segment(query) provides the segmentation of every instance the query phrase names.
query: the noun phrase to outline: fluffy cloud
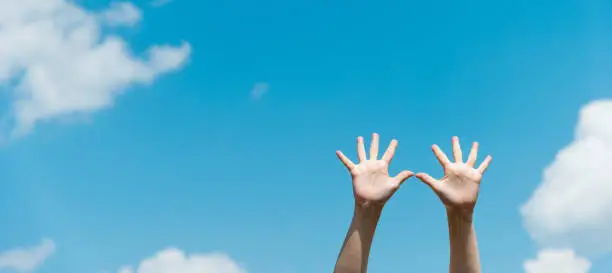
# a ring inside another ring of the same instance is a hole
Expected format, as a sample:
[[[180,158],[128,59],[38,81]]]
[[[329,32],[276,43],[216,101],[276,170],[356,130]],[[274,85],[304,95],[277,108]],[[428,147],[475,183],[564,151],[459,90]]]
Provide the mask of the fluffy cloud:
[[[12,91],[13,101],[11,111],[8,115],[14,134],[28,133],[38,122],[75,114],[85,114],[111,106],[115,97],[134,84],[151,84],[159,75],[180,69],[189,57],[191,49],[188,43],[183,43],[178,46],[162,45],[150,47],[143,58],[134,56],[125,40],[111,34],[105,35],[104,25],[134,25],[141,17],[140,11],[130,3],[115,3],[107,11],[95,12],[89,11],[69,0],[0,0],[0,85]]]
[[[44,261],[48,257],[55,252],[55,245],[53,241],[46,239],[41,242],[40,245],[33,247],[13,249],[0,253],[0,270],[12,270],[20,272],[30,272],[39,267]]]
[[[247,272],[229,257],[223,254],[214,253],[210,254],[194,254],[188,255],[178,249],[170,248],[159,252],[153,256],[142,261],[139,266],[135,269],[129,266],[124,267],[118,270],[117,273],[245,273]]]
[[[110,7],[110,8],[103,12],[101,14],[102,19],[108,24],[112,26],[122,26],[120,25],[132,26],[136,24],[141,20],[142,16],[142,12],[130,2],[113,2]]]
[[[530,198],[521,208],[521,213],[526,227],[531,236],[542,246],[557,246],[572,247],[578,250],[593,253],[600,253],[612,250],[612,176],[610,172],[612,165],[612,100],[602,100],[590,103],[581,110],[573,142],[558,152],[555,159],[545,170],[542,182]]]
[[[545,249],[538,253],[537,259],[525,261],[524,267],[525,273],[587,273],[591,267],[591,263],[585,259],[577,256],[573,250],[565,249],[561,250],[557,249]]]

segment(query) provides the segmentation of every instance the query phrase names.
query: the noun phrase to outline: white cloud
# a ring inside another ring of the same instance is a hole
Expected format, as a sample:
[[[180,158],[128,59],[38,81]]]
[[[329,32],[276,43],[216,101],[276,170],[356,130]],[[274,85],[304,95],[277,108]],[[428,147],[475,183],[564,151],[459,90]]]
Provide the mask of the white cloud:
[[[610,172],[612,165],[612,100],[602,100],[590,103],[581,110],[573,142],[558,152],[556,158],[545,170],[542,182],[530,198],[521,208],[521,213],[526,227],[531,236],[542,246],[571,247],[577,250],[594,254],[612,250],[612,176]]]
[[[0,253],[0,270],[6,269],[21,272],[31,272],[40,266],[49,256],[55,252],[55,246],[54,242],[48,239],[44,239],[40,245],[33,247],[19,248],[6,251]]]
[[[264,82],[254,84],[251,90],[251,94],[253,98],[258,99],[260,99],[264,94],[268,92],[269,88],[269,84]]]
[[[533,260],[529,260],[524,263],[524,269],[526,273],[588,273],[591,267],[591,263],[587,259],[577,256],[573,250],[565,249],[546,249],[540,251],[537,256],[537,259]]]
[[[246,271],[230,258],[226,255],[217,253],[203,254],[194,254],[188,255],[178,249],[170,248],[161,251],[152,257],[145,259],[135,269],[130,266],[126,266],[119,269],[116,273],[246,273]]]
[[[150,84],[160,75],[179,69],[186,61],[191,52],[190,44],[184,43],[179,46],[162,45],[149,48],[143,59],[133,55],[126,41],[114,35],[103,35],[103,26],[109,24],[129,24],[139,21],[139,11],[130,3],[117,3],[108,10],[97,13],[88,11],[69,0],[0,0],[0,84],[12,91],[14,99],[9,117],[14,126],[13,134],[26,134],[40,121],[59,118],[74,114],[85,114],[111,106],[115,97],[134,84]]]
[[[112,2],[110,8],[100,14],[103,20],[103,21],[112,26],[122,26],[120,25],[132,26],[139,22],[142,18],[142,12],[135,6],[129,2]]]
[[[172,0],[154,0],[151,2],[151,6],[156,7],[160,7],[168,4],[174,1]]]

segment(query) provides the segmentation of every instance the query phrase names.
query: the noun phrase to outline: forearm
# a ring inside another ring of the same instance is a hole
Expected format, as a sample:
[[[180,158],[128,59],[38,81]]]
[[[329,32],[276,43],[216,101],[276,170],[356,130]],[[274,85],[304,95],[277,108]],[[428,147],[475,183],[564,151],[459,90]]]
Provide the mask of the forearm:
[[[360,205],[356,205],[352,221],[335,266],[334,273],[363,273],[367,272],[367,267],[369,254],[372,241],[375,231],[383,207],[374,206],[364,207]]]
[[[460,212],[449,210],[447,210],[447,214],[449,230],[450,246],[450,273],[481,273],[477,241],[471,213]]]

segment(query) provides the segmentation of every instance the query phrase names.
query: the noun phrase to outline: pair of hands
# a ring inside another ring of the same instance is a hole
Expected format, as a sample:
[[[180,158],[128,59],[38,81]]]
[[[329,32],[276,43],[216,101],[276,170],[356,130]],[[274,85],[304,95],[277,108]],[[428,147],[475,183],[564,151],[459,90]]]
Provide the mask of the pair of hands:
[[[444,170],[444,177],[438,180],[425,173],[419,173],[415,176],[429,186],[437,195],[448,210],[455,210],[466,213],[471,216],[478,196],[482,176],[493,158],[488,155],[478,168],[474,168],[477,159],[478,143],[474,142],[467,161],[463,162],[462,151],[457,137],[452,137],[452,147],[454,162],[450,161],[443,151],[436,145],[431,146],[433,151]],[[379,134],[373,133],[369,158],[367,158],[363,138],[358,136],[357,143],[357,148],[359,163],[355,164],[340,151],[335,152],[339,158],[349,171],[352,177],[354,196],[360,206],[383,206],[397,190],[403,182],[415,174],[410,171],[403,171],[394,177],[390,177],[388,173],[388,167],[394,155],[398,144],[397,140],[392,140],[382,158],[378,160],[379,148]]]

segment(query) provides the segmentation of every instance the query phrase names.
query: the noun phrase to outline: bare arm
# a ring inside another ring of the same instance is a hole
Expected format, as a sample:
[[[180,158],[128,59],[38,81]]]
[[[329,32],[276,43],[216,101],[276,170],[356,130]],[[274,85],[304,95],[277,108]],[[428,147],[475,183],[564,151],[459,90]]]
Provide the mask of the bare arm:
[[[376,227],[385,203],[389,200],[403,182],[414,174],[408,171],[400,172],[396,177],[388,177],[388,165],[393,157],[397,146],[397,141],[393,140],[382,157],[378,160],[378,135],[373,133],[369,159],[366,156],[365,149],[362,137],[358,137],[357,148],[359,164],[355,164],[338,150],[336,154],[349,171],[351,175],[355,200],[355,207],[352,222],[343,244],[335,266],[334,273],[366,273],[367,269],[369,253]]]
[[[481,269],[475,231],[472,217],[478,196],[482,177],[491,161],[491,157],[487,156],[478,168],[474,168],[477,157],[478,143],[474,143],[466,162],[464,162],[458,138],[453,136],[453,154],[455,162],[451,162],[436,144],[432,146],[433,151],[444,170],[444,178],[437,180],[424,173],[417,174],[418,178],[428,185],[438,196],[447,209],[450,244],[450,273],[480,273]]]
[[[363,273],[367,272],[368,259],[372,241],[382,208],[365,208],[356,203],[353,218],[342,247],[333,273]]]
[[[478,249],[476,236],[474,226],[472,222],[472,216],[459,212],[451,210],[447,210],[448,225],[449,229],[450,249],[450,273],[481,273]]]

